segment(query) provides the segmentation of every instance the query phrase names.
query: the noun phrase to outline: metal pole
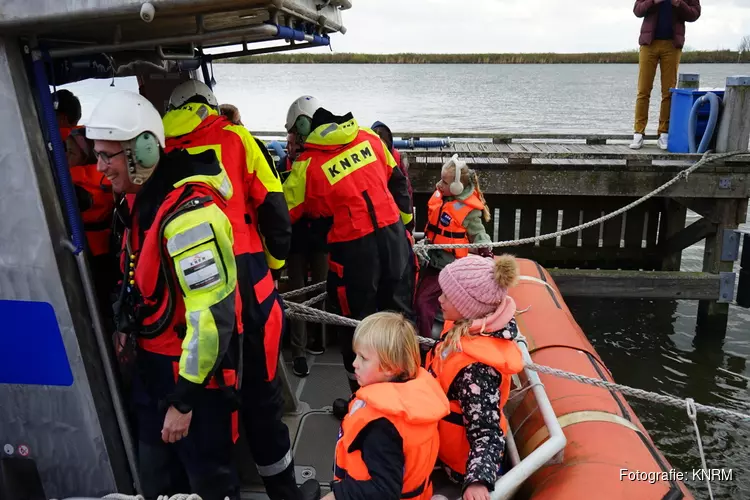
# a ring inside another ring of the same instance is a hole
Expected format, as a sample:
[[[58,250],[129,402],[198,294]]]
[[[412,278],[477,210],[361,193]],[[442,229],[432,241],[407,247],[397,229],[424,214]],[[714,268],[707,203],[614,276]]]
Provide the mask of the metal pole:
[[[94,290],[93,280],[88,266],[84,252],[80,252],[74,256],[79,270],[88,308],[92,321],[96,340],[105,373],[107,383],[112,399],[114,410],[134,484],[137,493],[142,494],[140,484],[134,443],[127,418],[116,381],[112,360],[108,348],[103,324]],[[62,240],[62,246],[75,253],[76,247],[70,240]]]

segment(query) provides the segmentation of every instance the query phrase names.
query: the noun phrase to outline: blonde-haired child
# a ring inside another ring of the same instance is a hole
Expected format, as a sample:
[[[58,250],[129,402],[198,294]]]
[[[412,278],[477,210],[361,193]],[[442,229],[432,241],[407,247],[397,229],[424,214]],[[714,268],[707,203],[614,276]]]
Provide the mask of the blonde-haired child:
[[[345,500],[362,499],[385,500],[407,498],[426,500],[431,499],[432,487],[429,478],[436,461],[439,447],[438,422],[449,413],[448,401],[439,384],[420,364],[420,356],[416,333],[412,324],[399,313],[380,312],[365,318],[355,330],[353,345],[356,356],[354,363],[355,375],[360,387],[350,400],[348,413],[343,419],[336,447],[335,464],[335,476],[331,492],[323,500]]]
[[[440,303],[445,320],[454,323],[428,354],[426,366],[439,382],[450,402],[451,415],[439,423],[440,442],[439,459],[450,479],[462,486],[463,500],[488,500],[499,473],[504,454],[507,423],[502,411],[510,390],[511,376],[523,370],[523,357],[513,340],[519,332],[514,317],[516,306],[513,298],[508,295],[508,288],[516,283],[519,272],[517,262],[513,256],[507,255],[491,258],[470,255],[448,265],[440,272],[439,281],[442,292]]]
[[[486,231],[483,221],[490,222],[490,212],[481,189],[477,172],[468,168],[467,164],[455,157],[444,164],[441,171],[441,179],[436,185],[436,190],[428,202],[427,223],[424,235],[431,244],[488,243],[487,247],[472,251],[483,256],[492,257],[491,238]],[[432,249],[428,251],[428,263],[421,268],[415,298],[415,307],[419,334],[424,337],[430,337],[435,317],[439,308],[438,299],[441,293],[438,281],[438,275],[443,268],[455,260],[470,254],[469,248],[456,248],[454,249]],[[457,168],[460,173],[457,178]]]

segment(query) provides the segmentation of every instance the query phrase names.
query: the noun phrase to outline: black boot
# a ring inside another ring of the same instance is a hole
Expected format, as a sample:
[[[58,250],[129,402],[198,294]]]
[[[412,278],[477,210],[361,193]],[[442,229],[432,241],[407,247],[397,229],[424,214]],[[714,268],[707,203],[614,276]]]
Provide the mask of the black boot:
[[[282,472],[274,476],[262,477],[266,492],[270,500],[319,500],[321,495],[320,486],[316,480],[312,479],[308,480],[300,487],[297,486],[294,471],[294,464],[292,463]]]

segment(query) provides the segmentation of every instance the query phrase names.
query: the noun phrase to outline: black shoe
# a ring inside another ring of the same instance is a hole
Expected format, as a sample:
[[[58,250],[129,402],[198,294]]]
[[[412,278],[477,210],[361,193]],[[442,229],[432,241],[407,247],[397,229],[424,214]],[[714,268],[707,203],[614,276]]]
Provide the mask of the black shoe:
[[[343,420],[348,412],[348,406],[349,402],[345,399],[341,398],[338,398],[334,400],[332,408],[333,408],[333,414],[338,420]]]
[[[319,482],[315,479],[309,479],[299,487],[301,493],[304,500],[319,500],[321,497],[321,488]]]
[[[322,336],[315,335],[309,342],[305,350],[309,353],[313,355],[321,355],[325,353],[325,347],[323,343]]]
[[[295,357],[293,361],[293,372],[296,376],[301,377],[305,377],[309,375],[309,370],[305,356],[300,357]]]

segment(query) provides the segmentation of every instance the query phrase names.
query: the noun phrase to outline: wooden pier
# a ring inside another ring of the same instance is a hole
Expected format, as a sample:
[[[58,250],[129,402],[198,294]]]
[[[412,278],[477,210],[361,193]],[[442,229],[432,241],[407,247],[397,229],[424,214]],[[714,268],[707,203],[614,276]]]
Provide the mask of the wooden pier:
[[[586,230],[534,244],[496,249],[533,259],[551,270],[563,293],[570,296],[687,299],[700,300],[698,324],[713,332],[725,332],[729,303],[734,299],[734,278],[731,274],[735,260],[722,260],[725,230],[733,230],[746,221],[750,191],[750,155],[742,155],[707,164],[661,193],[622,215]],[[396,134],[400,138],[451,137],[453,143],[446,148],[400,150],[409,161],[418,231],[425,226],[427,201],[439,179],[441,165],[456,153],[479,173],[480,183],[493,217],[486,227],[494,241],[506,241],[552,233],[590,221],[612,212],[653,191],[702,158],[699,154],[672,154],[647,143],[642,150],[632,151],[625,140],[630,136],[517,134]],[[680,272],[682,251],[704,239],[705,245],[702,272]],[[700,215],[698,220],[686,226],[688,208]],[[727,237],[737,237],[728,231]]]

